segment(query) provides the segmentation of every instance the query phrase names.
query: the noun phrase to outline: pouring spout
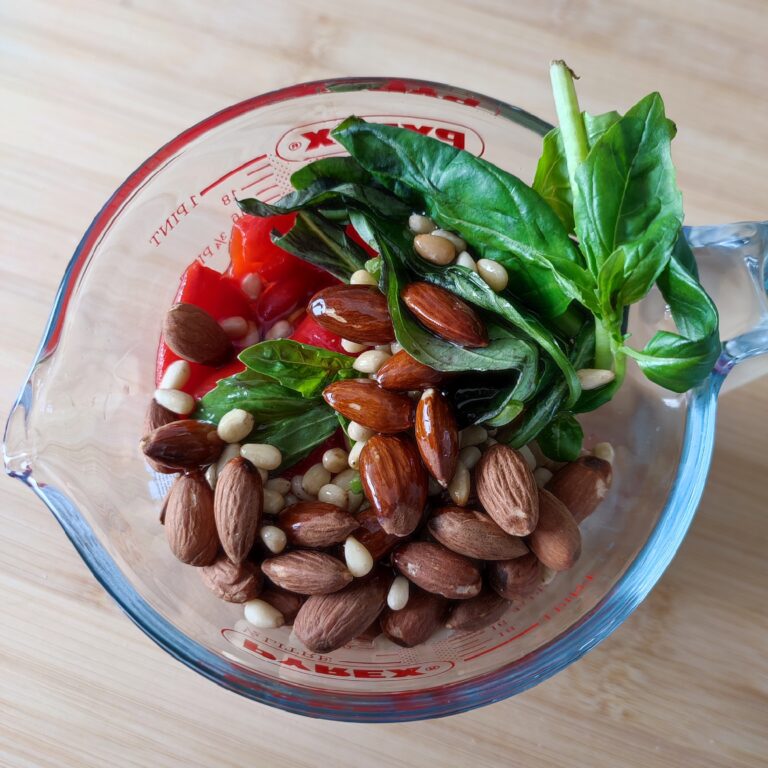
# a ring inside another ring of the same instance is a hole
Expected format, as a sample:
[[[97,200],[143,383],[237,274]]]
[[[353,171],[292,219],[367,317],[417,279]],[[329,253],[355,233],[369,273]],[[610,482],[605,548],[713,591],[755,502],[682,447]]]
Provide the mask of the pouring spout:
[[[34,450],[29,437],[29,430],[28,415],[30,411],[32,396],[32,390],[31,381],[28,381],[19,396],[10,413],[5,429],[2,448],[5,471],[11,476],[26,479],[32,474],[32,454]]]

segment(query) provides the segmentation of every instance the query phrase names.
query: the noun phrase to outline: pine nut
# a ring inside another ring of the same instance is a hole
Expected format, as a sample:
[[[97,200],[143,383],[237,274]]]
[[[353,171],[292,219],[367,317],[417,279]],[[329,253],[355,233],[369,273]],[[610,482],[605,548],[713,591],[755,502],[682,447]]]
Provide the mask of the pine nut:
[[[345,562],[350,573],[355,577],[361,577],[366,575],[372,570],[374,563],[373,559],[368,549],[355,538],[351,535],[347,537],[344,546],[344,552]]]
[[[331,504],[346,510],[348,503],[348,496],[347,492],[335,484],[330,483],[322,486],[319,490],[317,495],[318,501]]]
[[[414,239],[414,248],[417,254],[424,260],[437,265],[446,265],[451,263],[456,257],[456,249],[448,239],[430,234],[419,234]]]
[[[467,446],[460,451],[458,459],[468,470],[472,470],[479,461],[482,455],[480,449],[476,446]]]
[[[541,584],[545,586],[552,582],[558,572],[546,566],[543,566],[541,572]]]
[[[371,285],[375,286],[379,283],[374,276],[365,269],[361,269],[354,272],[350,277],[350,285]]]
[[[207,469],[205,473],[205,478],[211,488],[215,490],[215,486],[217,477],[217,472],[216,465],[212,463]]]
[[[494,438],[490,437],[480,445],[485,449],[492,447],[494,445],[498,444],[498,441]]]
[[[276,628],[284,625],[284,618],[282,613],[265,601],[258,599],[254,599],[244,603],[244,616],[246,621],[253,626],[258,628],[265,629]]]
[[[278,554],[284,550],[287,544],[287,538],[285,533],[279,527],[272,525],[266,525],[260,528],[259,535],[261,540],[268,550],[274,554]]]
[[[260,342],[261,338],[261,332],[258,326],[254,322],[248,321],[248,331],[244,337],[237,342],[238,347],[246,348],[254,345]]]
[[[221,419],[218,425],[217,430],[219,437],[226,442],[231,443],[235,443],[240,441],[248,435],[253,429],[255,422],[253,415],[243,409],[235,408],[224,414]]]
[[[410,587],[410,582],[404,576],[400,575],[394,579],[387,595],[387,606],[394,611],[402,610],[408,603]]]
[[[292,506],[299,501],[298,497],[292,493],[289,493],[284,495],[285,502],[285,506]]]
[[[436,223],[429,217],[415,213],[410,215],[408,222],[409,229],[416,234],[428,234],[436,229]]]
[[[478,274],[477,264],[470,254],[466,251],[462,251],[458,256],[455,263],[456,266],[461,266],[469,269]]]
[[[276,323],[266,332],[265,337],[266,340],[273,340],[287,338],[292,334],[294,329],[291,323],[285,320],[281,320]]]
[[[615,459],[615,450],[610,442],[602,442],[595,445],[593,451],[593,455],[608,462],[608,463],[612,465]]]
[[[357,512],[360,508],[362,504],[364,498],[362,494],[351,491],[347,491],[347,496],[348,500],[347,505],[347,510],[353,514]]]
[[[234,316],[220,320],[219,324],[230,339],[238,339],[242,338],[248,333],[249,329],[248,321],[244,317],[238,316]]]
[[[195,408],[195,399],[187,393],[177,389],[156,389],[154,396],[155,401],[160,405],[178,415],[182,416],[190,414]]]
[[[276,478],[270,479],[265,484],[265,489],[275,491],[283,495],[289,493],[291,486],[290,480],[280,477]]]
[[[390,350],[392,355],[394,355],[401,351],[403,349],[402,345],[397,342],[393,342],[390,346]]]
[[[481,426],[475,425],[471,425],[460,431],[459,435],[460,441],[460,448],[480,445],[485,442],[488,438],[487,430]]]
[[[317,463],[310,467],[303,476],[302,483],[302,487],[305,492],[311,496],[317,497],[320,490],[325,485],[330,483],[331,475],[329,471],[324,467],[322,463]]]
[[[454,476],[448,486],[448,491],[451,498],[456,506],[465,506],[468,502],[470,490],[470,472],[462,463],[458,463]]]
[[[298,498],[298,500],[305,501],[316,500],[315,496],[308,493],[304,490],[303,483],[303,475],[295,475],[291,480],[291,491],[294,496]]]
[[[350,438],[354,441],[365,441],[371,438],[375,434],[373,430],[365,427],[354,421],[351,421],[347,428],[347,432]]]
[[[328,450],[323,454],[322,461],[323,466],[330,472],[334,474],[339,473],[348,467],[348,453],[341,448],[336,447]]]
[[[341,339],[341,345],[342,349],[350,354],[356,354],[368,349],[368,345],[361,344],[345,339]]]
[[[350,485],[353,481],[359,479],[359,473],[354,469],[348,468],[337,474],[333,479],[333,484],[341,488],[345,491],[349,491]]]
[[[158,388],[161,389],[181,389],[185,386],[189,379],[191,372],[190,364],[185,360],[176,360],[167,367],[163,375]]]
[[[477,271],[480,276],[489,286],[494,292],[502,292],[507,286],[509,278],[506,268],[500,263],[490,259],[480,259],[477,263]]]
[[[241,446],[240,455],[257,467],[268,471],[277,469],[282,462],[282,455],[280,451],[277,447],[263,443],[248,443]]]
[[[254,272],[247,275],[241,280],[240,286],[244,293],[251,299],[257,299],[260,295],[262,291],[262,281],[258,274]]]
[[[360,455],[363,448],[365,444],[365,441],[357,441],[353,446],[349,453],[348,460],[349,466],[353,469],[357,469],[359,466]]]
[[[526,444],[518,449],[519,453],[521,454],[525,461],[531,471],[535,470],[537,463],[536,459],[533,453],[530,448]]]
[[[549,481],[553,477],[553,473],[544,467],[540,467],[535,469],[533,473],[536,483],[539,488],[544,488]]]
[[[576,372],[578,378],[581,384],[582,390],[587,391],[599,388],[611,382],[615,379],[615,375],[613,371],[606,369],[586,369],[581,369]]]
[[[212,477],[213,481],[212,486],[214,488],[218,478],[227,463],[232,459],[240,455],[240,443],[232,443],[225,446],[217,462],[212,466],[213,470]]]
[[[276,515],[286,506],[287,496],[285,497],[277,491],[268,489],[264,489],[263,494],[263,512],[267,515]]]
[[[381,366],[391,358],[390,353],[377,350],[368,350],[360,354],[356,359],[352,367],[356,370],[362,373],[372,374],[377,372]]]
[[[467,246],[466,242],[456,234],[448,230],[437,228],[431,234],[436,237],[440,237],[447,240],[453,244],[454,248],[457,253],[466,250]]]

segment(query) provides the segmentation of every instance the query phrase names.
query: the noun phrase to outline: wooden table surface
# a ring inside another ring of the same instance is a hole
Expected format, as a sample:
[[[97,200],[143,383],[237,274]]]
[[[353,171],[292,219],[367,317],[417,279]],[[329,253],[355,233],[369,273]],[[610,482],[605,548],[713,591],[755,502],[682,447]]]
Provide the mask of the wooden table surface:
[[[674,152],[690,223],[713,223],[768,216],[768,129],[766,7],[764,0],[682,0],[411,2],[400,0],[231,2],[6,0],[0,7],[0,323],[0,404],[9,405],[31,361],[61,274],[83,230],[115,186],[150,153],[180,130],[224,106],[275,87],[326,76],[384,74],[438,79],[508,99],[548,119],[553,117],[546,65],[562,56],[581,74],[580,93],[593,112],[626,107],[650,90],[659,89],[680,129]],[[653,593],[619,631],[570,669],[513,700],[447,720],[391,726],[364,726],[313,721],[266,708],[219,689],[168,657],[124,617],[83,565],[50,514],[19,482],[0,482],[0,765],[5,766],[313,766],[758,766],[768,762],[768,695],[766,598],[768,527],[765,476],[768,451],[768,389],[763,378],[723,397],[714,466],[701,509],[676,559]]]

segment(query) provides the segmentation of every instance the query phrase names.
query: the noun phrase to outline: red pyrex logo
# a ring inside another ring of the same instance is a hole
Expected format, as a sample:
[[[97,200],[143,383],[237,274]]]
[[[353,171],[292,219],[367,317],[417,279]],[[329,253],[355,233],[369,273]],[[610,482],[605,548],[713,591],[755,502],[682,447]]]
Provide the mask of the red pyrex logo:
[[[298,162],[310,160],[329,155],[340,154],[344,151],[331,136],[331,131],[344,118],[336,118],[296,127],[288,131],[278,140],[275,151],[278,157],[291,162]],[[421,134],[435,138],[457,148],[466,150],[480,157],[484,151],[484,142],[478,133],[471,128],[454,122],[426,118],[392,115],[367,115],[363,118],[370,122],[376,122],[412,130]]]
[[[431,677],[448,672],[455,664],[450,661],[433,661],[408,665],[381,664],[362,662],[323,662],[276,649],[261,640],[257,641],[245,634],[231,629],[222,629],[222,636],[239,650],[249,653],[272,665],[281,667],[286,670],[292,670],[312,677],[327,678],[331,677],[342,680],[386,680]]]

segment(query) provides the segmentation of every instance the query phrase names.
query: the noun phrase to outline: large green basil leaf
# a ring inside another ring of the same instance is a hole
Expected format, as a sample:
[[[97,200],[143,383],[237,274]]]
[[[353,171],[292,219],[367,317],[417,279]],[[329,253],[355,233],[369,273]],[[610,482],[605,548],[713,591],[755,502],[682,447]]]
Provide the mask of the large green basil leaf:
[[[295,190],[304,190],[319,180],[330,181],[335,184],[346,183],[369,185],[373,177],[352,157],[329,157],[319,159],[306,165],[291,175],[290,181]]]
[[[392,189],[405,185],[418,194],[429,214],[441,225],[457,232],[468,241],[480,256],[497,260],[508,269],[515,296],[545,317],[558,317],[574,299],[593,308],[594,279],[581,266],[580,254],[557,216],[537,192],[516,177],[469,153],[415,132],[350,118],[332,131],[334,136],[366,170],[385,186]]]
[[[537,439],[538,444],[544,454],[549,458],[555,461],[573,461],[579,457],[583,439],[583,431],[579,423],[571,413],[561,412],[538,434]]]
[[[508,372],[499,374],[490,374],[480,377],[473,373],[449,381],[444,384],[457,414],[458,421],[462,427],[472,424],[486,424],[492,427],[501,427],[513,420],[523,410],[524,400],[531,396],[533,381],[526,383],[520,375],[514,373],[510,376]],[[530,378],[535,379],[535,371]]]
[[[338,379],[358,377],[359,373],[352,368],[355,359],[343,354],[288,339],[266,340],[247,348],[240,353],[239,359],[251,370],[274,379],[282,386],[300,393],[304,397],[319,397],[326,386]]]
[[[340,427],[335,412],[319,400],[309,412],[284,418],[278,421],[257,426],[249,437],[250,441],[270,444],[278,448],[282,455],[281,471],[286,469],[306,456],[315,448],[331,436]]]
[[[302,211],[297,214],[294,226],[283,235],[276,231],[272,233],[271,239],[277,246],[302,259],[329,272],[344,282],[348,282],[354,272],[363,268],[369,256],[361,246],[346,236],[344,227],[334,224],[321,215],[308,211]]]

